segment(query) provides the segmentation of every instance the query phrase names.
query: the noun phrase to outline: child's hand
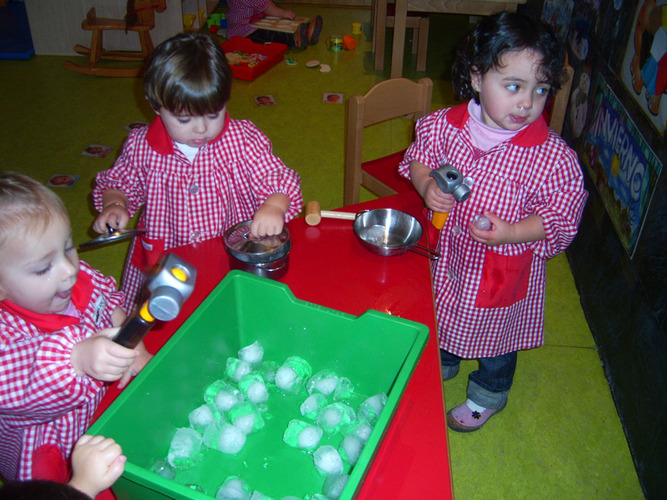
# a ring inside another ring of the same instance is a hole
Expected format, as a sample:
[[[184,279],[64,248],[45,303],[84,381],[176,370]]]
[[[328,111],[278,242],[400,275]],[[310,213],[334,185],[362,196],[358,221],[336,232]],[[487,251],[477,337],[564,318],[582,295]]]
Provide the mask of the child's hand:
[[[109,228],[116,229],[124,229],[127,225],[129,221],[129,215],[127,211],[128,203],[127,199],[122,191],[111,189],[104,192],[102,200],[103,209],[93,224],[93,228],[96,232],[101,233],[108,232]]]
[[[100,214],[95,221],[93,225],[94,230],[99,233],[105,233],[109,231],[109,226],[113,229],[124,229],[127,225],[129,221],[128,211],[119,205],[113,204],[107,206]]]
[[[546,237],[542,219],[539,215],[533,214],[515,223],[510,223],[498,217],[494,213],[485,211],[483,214],[488,218],[491,223],[491,228],[488,230],[480,230],[472,222],[469,226],[469,230],[472,237],[475,241],[491,246],[496,246],[504,244],[512,244],[529,242],[541,240]]]
[[[129,382],[131,378],[135,376],[145,367],[148,362],[152,359],[153,355],[147,351],[142,340],[134,350],[139,353],[138,354],[129,370],[123,375],[118,384],[118,389],[123,389]]]
[[[102,330],[96,334],[74,345],[70,356],[72,367],[79,376],[86,375],[101,381],[114,381],[120,379],[130,368],[141,353],[137,350],[129,349],[114,342],[109,338],[113,336],[118,332],[118,328]]]
[[[69,485],[93,498],[103,491],[109,488],[120,476],[124,470],[127,459],[122,453],[122,449],[113,439],[102,436],[93,436],[84,434],[76,443],[71,456],[73,475]]]
[[[448,213],[452,211],[456,205],[456,201],[451,193],[444,193],[438,186],[433,178],[427,185],[424,195],[424,201],[427,207],[435,212]]]
[[[290,202],[289,198],[285,195],[281,193],[272,193],[254,214],[250,229],[251,235],[259,237],[268,236],[280,234],[283,230],[285,214],[289,208]]]

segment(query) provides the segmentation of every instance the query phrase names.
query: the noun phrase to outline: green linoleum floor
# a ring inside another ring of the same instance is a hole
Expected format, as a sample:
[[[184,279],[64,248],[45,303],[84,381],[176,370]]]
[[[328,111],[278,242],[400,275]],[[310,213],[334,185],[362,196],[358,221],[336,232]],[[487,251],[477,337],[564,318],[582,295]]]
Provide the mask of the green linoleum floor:
[[[507,408],[475,434],[448,433],[455,496],[460,500],[541,498],[638,499],[643,496],[595,346],[587,326],[565,255],[551,260],[547,267],[547,296],[545,318],[546,346],[520,354],[515,382]],[[61,61],[78,57],[35,56],[26,61],[0,60],[2,122],[0,126],[0,169],[24,171],[45,183],[55,173],[81,175],[74,188],[55,188],[68,205],[77,241],[82,242],[93,236],[89,231],[94,216],[89,197],[95,172],[110,167],[128,132],[124,126],[134,121],[150,121],[153,114],[143,97],[140,80],[88,77],[62,69]],[[252,119],[271,139],[276,153],[302,176],[305,200],[318,199],[325,209],[342,206],[345,105],[322,103],[324,92],[363,93],[378,81],[388,78],[389,52],[383,72],[374,71],[369,32],[369,10],[292,5],[298,15],[311,16],[320,12],[325,21],[320,43],[303,51],[290,50],[286,56],[295,59],[298,65],[279,64],[253,82],[235,81],[229,110],[232,117]],[[415,73],[415,57],[406,49],[405,76],[413,79],[429,75],[434,81],[433,110],[454,103],[450,85],[446,78],[452,45],[468,28],[466,16],[431,16],[427,73]],[[127,245],[122,243],[81,253],[81,257],[106,273],[120,278]],[[364,32],[355,51],[336,53],[328,52],[323,41],[333,33],[350,33],[352,22],[363,22]],[[401,125],[372,131],[371,139],[390,152],[407,146],[411,130]],[[447,409],[464,401],[467,374],[474,369],[474,362],[466,360],[458,377],[444,384]],[[90,144],[112,145],[116,150],[105,159],[82,156],[81,151]],[[305,63],[313,58],[331,66],[330,74],[306,68]],[[254,95],[272,94],[279,104],[273,106],[256,106]],[[373,195],[363,191],[362,201]]]

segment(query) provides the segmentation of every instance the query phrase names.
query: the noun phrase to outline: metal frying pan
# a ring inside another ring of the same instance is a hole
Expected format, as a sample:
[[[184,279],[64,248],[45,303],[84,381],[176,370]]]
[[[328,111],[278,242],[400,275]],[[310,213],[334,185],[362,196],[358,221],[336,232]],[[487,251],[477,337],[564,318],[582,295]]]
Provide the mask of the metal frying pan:
[[[359,213],[353,224],[354,232],[363,246],[372,252],[384,256],[390,256],[404,254],[409,250],[437,261],[441,257],[439,253],[417,244],[422,235],[423,230],[421,225],[417,219],[409,214],[395,209],[375,209]]]

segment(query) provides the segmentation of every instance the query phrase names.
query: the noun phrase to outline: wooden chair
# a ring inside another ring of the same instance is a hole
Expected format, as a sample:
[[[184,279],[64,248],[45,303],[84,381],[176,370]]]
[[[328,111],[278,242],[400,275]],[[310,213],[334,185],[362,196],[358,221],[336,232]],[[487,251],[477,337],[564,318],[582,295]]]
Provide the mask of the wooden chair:
[[[569,100],[572,83],[573,80],[574,70],[570,65],[566,63],[565,71],[567,75],[567,80],[549,102],[545,108],[545,117],[550,128],[559,134],[561,134]]]
[[[394,11],[395,7],[395,3],[389,3],[385,0],[372,0],[371,11],[371,17],[373,29],[373,51],[375,55],[375,70],[384,70],[385,41],[386,35],[386,28],[393,28],[395,23]],[[406,19],[406,28],[412,29],[412,53],[417,55],[416,71],[425,71],[428,42],[429,18],[427,13],[415,12],[408,11]],[[382,12],[387,12],[383,17]]]
[[[423,78],[416,82],[403,78],[396,78],[383,81],[375,85],[364,95],[353,95],[348,102],[347,130],[345,164],[344,206],[359,202],[360,186],[362,185],[378,196],[387,196],[412,189],[410,181],[398,175],[397,167],[404,154],[404,150],[362,164],[362,150],[365,127],[400,118],[409,117],[414,121],[430,112],[433,84],[430,78]]]
[[[62,62],[65,68],[79,73],[111,77],[137,77],[142,75],[145,63],[153,51],[154,47],[150,34],[155,25],[155,11],[162,12],[166,7],[166,0],[128,0],[127,13],[124,19],[98,18],[94,7],[89,10],[86,18],[82,23],[83,30],[92,32],[92,39],[90,48],[77,44],[74,48],[75,52],[89,56],[88,64],[84,66],[67,61]],[[141,51],[120,51],[104,50],[103,45],[103,33],[108,30],[117,31],[133,31],[138,34]],[[144,64],[135,64],[131,66],[102,66],[97,64],[101,59],[132,62],[143,62]]]

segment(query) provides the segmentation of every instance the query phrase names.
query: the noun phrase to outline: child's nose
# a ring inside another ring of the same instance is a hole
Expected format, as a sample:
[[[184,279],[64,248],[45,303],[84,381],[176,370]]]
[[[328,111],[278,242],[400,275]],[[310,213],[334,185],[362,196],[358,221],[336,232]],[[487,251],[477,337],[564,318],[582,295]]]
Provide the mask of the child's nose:
[[[533,100],[531,95],[525,94],[519,103],[519,109],[523,110],[532,108]]]
[[[74,278],[78,272],[78,268],[72,260],[65,258],[63,261],[62,271],[63,281],[65,281]]]
[[[193,127],[194,132],[198,133],[202,133],[206,132],[206,125],[205,120],[201,119],[196,119],[198,120],[194,120]]]

